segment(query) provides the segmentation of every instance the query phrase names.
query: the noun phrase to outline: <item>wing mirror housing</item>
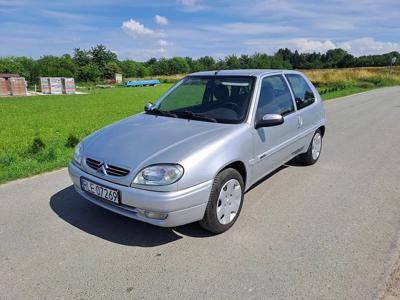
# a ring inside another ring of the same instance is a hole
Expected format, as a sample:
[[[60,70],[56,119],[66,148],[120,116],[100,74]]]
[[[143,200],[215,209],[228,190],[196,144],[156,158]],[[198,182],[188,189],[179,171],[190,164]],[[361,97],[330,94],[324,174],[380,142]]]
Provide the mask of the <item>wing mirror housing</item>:
[[[284,123],[284,119],[282,115],[278,114],[265,114],[262,118],[255,123],[255,127],[256,129],[264,127],[270,127],[280,125]]]
[[[153,109],[153,104],[150,102],[149,102],[145,104],[144,109],[145,112],[150,111]]]

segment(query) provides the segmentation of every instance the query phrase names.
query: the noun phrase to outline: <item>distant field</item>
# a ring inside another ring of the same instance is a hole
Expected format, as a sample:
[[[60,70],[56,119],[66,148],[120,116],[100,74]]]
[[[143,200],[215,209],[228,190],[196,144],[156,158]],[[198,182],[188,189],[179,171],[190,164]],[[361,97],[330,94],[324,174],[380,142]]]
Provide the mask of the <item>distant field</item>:
[[[55,96],[16,97],[0,98],[0,183],[11,180],[32,175],[66,166],[73,152],[73,144],[92,132],[115,121],[142,111],[145,103],[156,99],[172,85],[164,83],[155,87],[122,88],[106,89],[91,89],[87,95]],[[329,99],[364,91],[379,87],[394,85],[400,85],[400,68],[398,67],[390,71],[386,68],[372,68],[325,70],[310,70],[304,71],[317,87],[324,99]],[[182,75],[163,77],[159,80],[171,82],[178,80]]]
[[[400,67],[395,67],[391,68],[385,67],[376,67],[372,68],[359,68],[337,69],[311,70],[305,70],[303,71],[318,89],[323,99],[327,100],[330,99],[370,90],[376,88],[396,85],[400,85]]]

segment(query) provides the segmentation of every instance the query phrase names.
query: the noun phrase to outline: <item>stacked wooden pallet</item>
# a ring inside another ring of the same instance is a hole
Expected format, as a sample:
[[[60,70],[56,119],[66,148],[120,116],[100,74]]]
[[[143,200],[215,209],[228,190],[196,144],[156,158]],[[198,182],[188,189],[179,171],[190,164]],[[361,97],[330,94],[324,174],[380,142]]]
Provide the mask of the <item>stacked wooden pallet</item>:
[[[21,77],[13,77],[8,79],[10,87],[11,95],[16,96],[24,96],[27,94],[26,83],[25,79]]]
[[[62,94],[63,92],[63,90],[62,81],[60,77],[51,77],[49,78],[50,86],[50,93],[53,94]]]
[[[54,77],[41,77],[39,80],[40,89],[43,94],[75,94],[76,90],[76,88],[74,78]]]
[[[74,78],[62,78],[63,93],[68,94],[75,94],[76,90],[76,88]]]
[[[4,78],[0,78],[0,96],[5,96],[9,95],[9,84],[8,80]]]
[[[47,77],[40,77],[39,80],[40,89],[43,94],[50,94],[50,87],[49,78]]]

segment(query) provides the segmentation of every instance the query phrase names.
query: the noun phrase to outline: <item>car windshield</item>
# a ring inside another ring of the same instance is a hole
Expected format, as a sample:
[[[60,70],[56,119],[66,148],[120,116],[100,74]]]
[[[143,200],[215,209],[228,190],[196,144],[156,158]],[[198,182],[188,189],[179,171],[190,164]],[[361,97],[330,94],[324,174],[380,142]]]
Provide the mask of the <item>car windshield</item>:
[[[228,123],[241,123],[246,117],[254,86],[255,78],[247,76],[219,76],[190,76],[185,78],[166,96],[157,105],[155,111],[165,116],[182,118],[195,119],[201,121]]]

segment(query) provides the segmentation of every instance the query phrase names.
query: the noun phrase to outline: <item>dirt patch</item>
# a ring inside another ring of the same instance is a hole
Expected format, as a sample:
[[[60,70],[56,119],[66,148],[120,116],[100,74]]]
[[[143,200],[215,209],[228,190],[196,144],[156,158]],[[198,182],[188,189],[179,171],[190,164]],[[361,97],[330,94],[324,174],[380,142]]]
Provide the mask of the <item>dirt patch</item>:
[[[387,279],[385,288],[380,298],[378,299],[383,300],[399,300],[400,298],[400,256],[399,256],[396,261],[393,267],[392,271]]]

